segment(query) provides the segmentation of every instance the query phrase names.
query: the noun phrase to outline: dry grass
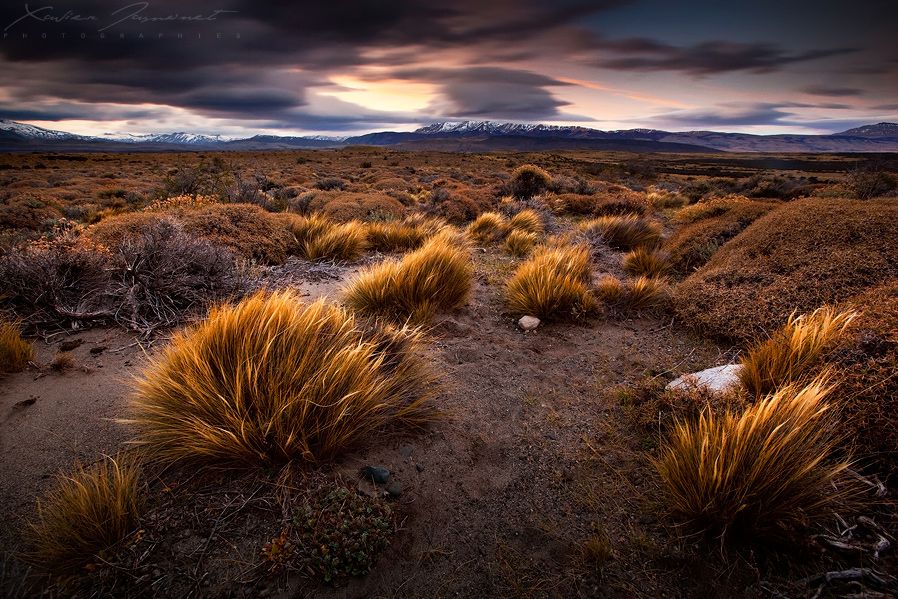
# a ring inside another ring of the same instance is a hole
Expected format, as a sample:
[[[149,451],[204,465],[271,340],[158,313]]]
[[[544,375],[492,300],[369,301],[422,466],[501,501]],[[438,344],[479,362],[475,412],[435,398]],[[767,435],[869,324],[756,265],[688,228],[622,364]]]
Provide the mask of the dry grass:
[[[137,528],[141,505],[138,464],[132,459],[123,457],[107,457],[91,467],[80,467],[70,476],[59,475],[57,486],[37,503],[37,517],[29,523],[25,534],[28,548],[25,558],[39,568],[56,574],[73,571],[103,557]]]
[[[512,231],[521,231],[531,233],[538,235],[542,234],[545,230],[545,226],[541,217],[535,210],[527,208],[517,213],[509,220],[508,225]]]
[[[0,317],[0,372],[18,372],[24,370],[28,363],[34,359],[33,345],[23,339],[18,323]]]
[[[350,307],[365,314],[385,317],[397,322],[425,322],[437,311],[455,309],[467,301],[472,285],[473,268],[469,251],[462,241],[448,231],[432,237],[419,249],[406,255],[400,260],[389,260],[366,269],[350,282],[345,291],[345,300]]]
[[[622,306],[626,297],[626,290],[624,285],[618,278],[611,275],[605,275],[596,286],[595,293],[597,299],[606,305],[613,306]]]
[[[516,168],[512,173],[509,182],[509,191],[514,196],[523,199],[529,199],[538,194],[546,190],[552,182],[551,176],[544,169],[532,164],[526,164]]]
[[[654,248],[660,244],[662,237],[662,230],[659,223],[634,215],[625,215],[621,216],[605,216],[587,221],[581,225],[581,229],[590,237],[594,237],[616,249],[629,250],[641,247]]]
[[[369,246],[374,250],[382,252],[405,251],[419,247],[426,237],[426,233],[421,229],[403,222],[377,222],[369,224],[367,233]]]
[[[623,257],[622,264],[625,272],[634,275],[640,275],[652,278],[665,276],[670,270],[670,255],[666,252],[659,250],[640,247],[630,252]]]
[[[61,373],[70,370],[75,367],[75,362],[74,358],[70,352],[58,352],[48,366],[53,370]]]
[[[420,356],[420,335],[415,329],[367,328],[347,312],[322,300],[304,307],[292,292],[269,293],[262,291],[234,306],[223,306],[212,310],[207,320],[175,336],[170,345],[150,364],[137,383],[130,422],[139,429],[138,442],[165,459],[239,462],[247,464],[277,464],[292,461],[315,464],[327,461],[392,425],[421,426],[432,416],[429,406],[433,377]]]
[[[543,320],[576,318],[590,311],[594,306],[594,300],[588,289],[588,285],[591,280],[591,267],[588,248],[584,244],[538,248],[530,259],[520,265],[506,285],[505,295],[507,308],[511,314],[535,316]]]
[[[302,245],[302,253],[308,260],[350,260],[358,258],[364,251],[366,246],[367,232],[365,225],[357,221],[353,221],[333,226],[318,235],[311,238]]]
[[[770,338],[755,345],[741,359],[740,381],[748,391],[756,396],[765,396],[783,386],[800,382],[811,375],[810,369],[820,360],[826,350],[834,344],[857,315],[853,312],[838,312],[830,307],[823,307],[808,315],[797,316],[792,314],[784,327],[774,333]]]
[[[507,236],[504,243],[504,249],[511,255],[517,257],[522,257],[528,254],[537,243],[538,234],[517,229],[512,229]]]
[[[625,291],[624,306],[628,311],[637,312],[654,312],[664,309],[669,305],[670,297],[670,288],[666,281],[662,279],[649,278],[641,276],[625,284]]]
[[[677,423],[655,463],[669,491],[672,511],[684,519],[695,529],[724,539],[737,538],[756,541],[778,536],[791,529],[820,521],[846,492],[836,486],[849,463],[829,460],[839,442],[834,430],[834,416],[825,401],[830,389],[821,378],[804,387],[787,386],[739,413],[727,412],[719,416],[706,409],[697,420]]]
[[[290,214],[284,215],[287,220],[287,228],[294,238],[290,246],[290,253],[299,254],[303,253],[305,244],[313,240],[334,227],[335,223],[322,214],[314,213],[306,216],[303,216]]]
[[[469,237],[477,243],[484,244],[494,243],[504,238],[508,231],[508,223],[504,217],[500,214],[495,212],[484,212],[477,217],[473,222],[469,224],[466,230]]]

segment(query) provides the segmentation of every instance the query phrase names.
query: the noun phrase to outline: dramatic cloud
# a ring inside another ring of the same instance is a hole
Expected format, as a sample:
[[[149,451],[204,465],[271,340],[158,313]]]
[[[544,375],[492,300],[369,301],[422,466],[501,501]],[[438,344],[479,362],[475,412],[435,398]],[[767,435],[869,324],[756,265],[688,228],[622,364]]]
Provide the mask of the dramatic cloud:
[[[832,87],[824,85],[812,85],[806,87],[801,90],[806,93],[814,95],[834,97],[841,97],[858,96],[863,95],[864,91],[860,89],[851,87]]]
[[[746,44],[718,41],[710,41],[686,47],[675,46],[641,38],[601,42],[600,47],[626,56],[600,60],[597,65],[607,69],[645,71],[681,71],[696,75],[703,75],[739,71],[749,71],[757,73],[771,72],[793,63],[815,60],[853,52],[852,48],[840,48],[808,51],[797,53],[788,53],[777,47],[766,44]]]
[[[115,122],[157,119],[166,126],[225,128],[337,131],[362,130],[392,124],[407,128],[440,118],[485,118],[522,121],[576,122],[586,118],[595,122],[640,124],[649,109],[691,107],[680,117],[705,126],[734,126],[751,121],[787,126],[777,111],[861,110],[863,103],[886,106],[894,101],[895,55],[888,21],[877,12],[857,11],[800,0],[784,8],[762,1],[743,23],[710,16],[702,0],[691,0],[681,7],[684,22],[666,22],[651,18],[662,0],[448,0],[337,0],[296,3],[249,0],[156,0],[117,4],[102,0],[67,0],[47,5],[11,1],[0,6],[0,114],[22,120]],[[769,105],[739,115],[713,107],[741,95],[751,105],[758,80],[780,89]],[[857,12],[864,23],[863,35],[852,29],[837,37],[814,37],[817,30],[831,31]],[[775,7],[778,20],[805,33],[788,39],[764,30]],[[845,101],[804,106],[786,104],[796,91]],[[851,86],[829,85],[831,73],[853,70]],[[683,74],[702,79],[703,92],[682,81]],[[826,27],[805,27],[809,18],[824,19]],[[690,28],[694,14],[709,20]],[[790,69],[789,78],[764,77]],[[359,82],[359,88],[348,89],[346,82]],[[790,76],[806,67],[800,79]]]

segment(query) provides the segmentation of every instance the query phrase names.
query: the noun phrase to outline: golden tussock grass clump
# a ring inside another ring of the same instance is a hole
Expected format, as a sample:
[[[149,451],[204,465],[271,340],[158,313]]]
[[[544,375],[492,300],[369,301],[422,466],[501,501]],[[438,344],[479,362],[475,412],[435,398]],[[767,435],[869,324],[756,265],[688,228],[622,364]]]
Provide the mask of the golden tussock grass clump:
[[[137,528],[141,510],[139,467],[133,457],[107,457],[91,467],[80,467],[70,476],[59,475],[56,487],[37,503],[37,516],[28,525],[25,533],[27,548],[24,558],[40,569],[55,573],[74,571],[98,559],[108,558],[107,552],[111,551]]]
[[[321,235],[335,226],[335,223],[320,213],[313,213],[307,216],[290,214],[285,214],[286,224],[287,229],[292,235],[294,239],[289,249],[291,253],[298,254],[302,254],[305,244]]]
[[[670,494],[672,511],[698,530],[724,539],[737,537],[752,540],[774,537],[792,528],[805,526],[825,517],[836,502],[847,497],[850,487],[837,485],[849,464],[844,461],[829,461],[840,440],[834,433],[834,416],[825,400],[831,389],[822,378],[804,387],[787,386],[744,410],[741,414],[729,412],[719,415],[707,408],[696,421],[677,422],[655,463]]]
[[[302,253],[308,260],[350,260],[355,259],[362,255],[366,247],[367,233],[365,225],[357,221],[352,221],[336,225],[313,237],[304,243],[302,247]]]
[[[640,247],[630,252],[623,257],[622,262],[623,269],[629,274],[647,276],[645,277],[653,278],[665,276],[670,271],[670,255],[666,252],[659,250]]]
[[[655,190],[646,194],[646,200],[652,208],[661,210],[666,209],[680,208],[688,203],[688,198],[682,195],[664,190]]]
[[[517,257],[522,257],[528,254],[536,244],[539,236],[535,233],[517,229],[512,229],[507,236],[504,243],[504,249],[511,255]]]
[[[484,244],[496,242],[504,238],[508,231],[508,222],[501,214],[494,212],[484,212],[478,216],[473,222],[469,224],[466,230],[469,237],[474,241],[478,243]]]
[[[534,316],[544,320],[576,318],[590,311],[594,306],[594,300],[588,289],[591,278],[591,267],[588,247],[584,245],[552,246],[539,247],[528,260],[520,265],[506,285],[505,295],[507,308],[512,314]]]
[[[400,260],[389,260],[366,269],[350,282],[345,291],[345,301],[351,308],[368,315],[385,317],[396,322],[426,322],[435,312],[457,308],[466,302],[471,291],[473,270],[470,252],[461,239],[450,231],[445,231],[431,238],[420,248],[406,255]]]
[[[419,247],[426,237],[426,232],[416,227],[400,222],[375,222],[368,225],[367,233],[369,246],[374,250],[382,252],[411,250]]]
[[[34,359],[34,353],[33,346],[22,337],[21,330],[17,323],[0,317],[0,372],[18,372],[24,370],[28,363]]]
[[[547,171],[533,164],[526,164],[516,168],[512,173],[508,185],[509,192],[514,196],[525,200],[545,191],[552,183],[552,178]]]
[[[532,233],[539,235],[544,232],[545,226],[541,217],[534,209],[525,209],[515,214],[509,221],[508,226],[512,231],[517,230]]]
[[[272,293],[262,291],[236,304],[214,308],[204,322],[176,335],[169,346],[151,363],[138,381],[129,422],[139,430],[138,442],[166,460],[204,460],[269,465],[295,461],[311,464],[324,462],[394,425],[421,426],[433,416],[430,407],[433,377],[421,358],[420,332],[408,328],[396,329],[357,322],[350,313],[323,300],[304,306],[291,291]]]
[[[590,237],[594,237],[614,248],[625,250],[629,250],[640,247],[655,248],[660,244],[662,237],[662,229],[659,223],[634,215],[623,215],[621,216],[605,216],[587,221],[581,224],[581,229]]]
[[[607,275],[598,282],[595,291],[596,297],[605,305],[617,311],[638,313],[643,312],[651,313],[663,310],[669,305],[670,297],[670,287],[664,279],[641,276],[634,279],[623,282],[611,275]]]
[[[838,312],[832,307],[822,307],[807,315],[797,316],[793,313],[785,325],[768,339],[756,344],[742,357],[739,377],[746,390],[757,396],[762,396],[773,392],[782,386],[798,382],[809,376],[809,371],[821,358],[857,316],[855,312]]]

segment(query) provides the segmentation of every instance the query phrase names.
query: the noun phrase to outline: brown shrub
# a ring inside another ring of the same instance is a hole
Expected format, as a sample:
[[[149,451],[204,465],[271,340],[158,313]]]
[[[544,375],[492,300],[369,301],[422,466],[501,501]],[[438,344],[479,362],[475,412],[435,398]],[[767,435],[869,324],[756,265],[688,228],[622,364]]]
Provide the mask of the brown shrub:
[[[291,235],[284,225],[283,220],[255,205],[247,204],[212,204],[178,214],[178,219],[183,225],[186,233],[198,236],[231,249],[235,254],[256,260],[265,264],[278,264],[284,261],[288,247],[292,240]]]
[[[310,211],[320,212],[336,221],[345,222],[356,220],[366,221],[386,218],[401,218],[405,212],[405,207],[396,199],[383,193],[359,192],[316,192],[311,199],[309,206]]]
[[[509,181],[508,187],[511,195],[523,199],[529,199],[538,194],[546,190],[552,182],[552,178],[546,171],[539,167],[531,164],[527,164],[519,167],[514,170]]]
[[[736,197],[727,197],[703,202],[681,209],[674,218],[675,222],[684,223],[665,241],[665,249],[671,254],[671,267],[677,274],[686,275],[705,264],[720,247],[740,233],[753,222],[775,207],[774,203],[757,201]]]
[[[103,219],[86,229],[85,234],[95,241],[110,248],[116,248],[127,238],[135,236],[165,220],[169,220],[161,211],[134,212],[115,215]]]
[[[759,219],[715,254],[707,264],[684,280],[676,289],[675,298],[676,309],[682,319],[714,336],[745,342],[762,337],[782,325],[793,312],[810,312],[824,304],[835,305],[898,275],[898,202],[887,200],[856,201],[823,199],[804,199],[789,203]]]
[[[834,401],[838,404],[852,436],[856,453],[864,460],[872,460],[873,464],[889,472],[898,473],[898,374],[898,282],[893,281],[867,291],[846,301],[843,308],[858,310],[859,314],[842,336],[841,341],[825,358],[821,368],[830,368],[839,384],[834,393]]]
[[[548,198],[548,202],[554,212],[558,214],[567,214],[589,216],[616,216],[632,214],[641,216],[647,214],[649,203],[645,195],[628,190],[612,190],[591,195],[573,194],[562,194],[554,196]]]

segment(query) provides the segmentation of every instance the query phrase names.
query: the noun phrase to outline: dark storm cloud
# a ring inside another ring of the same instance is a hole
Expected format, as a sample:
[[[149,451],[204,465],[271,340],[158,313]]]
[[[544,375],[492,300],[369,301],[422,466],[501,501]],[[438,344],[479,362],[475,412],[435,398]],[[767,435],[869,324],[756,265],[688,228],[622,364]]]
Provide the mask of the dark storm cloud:
[[[563,86],[570,84],[539,74],[528,71],[491,67],[476,67],[464,69],[419,68],[395,71],[390,75],[399,79],[430,82],[439,86],[444,97],[449,103],[449,108],[444,112],[446,116],[462,118],[494,118],[516,120],[525,120],[549,118],[559,115],[558,109],[566,104],[553,96],[546,87]]]
[[[618,40],[598,40],[595,46],[605,51],[622,54],[621,56],[599,60],[596,65],[608,69],[630,71],[681,71],[699,76],[738,71],[747,71],[760,73],[776,71],[789,64],[825,58],[853,52],[855,48],[838,48],[814,50],[804,52],[790,53],[774,45],[758,43],[737,43],[722,41],[709,41],[690,46],[676,46],[645,38]]]
[[[828,103],[818,104],[796,102],[760,103],[730,103],[707,109],[672,112],[654,117],[655,121],[675,126],[718,127],[781,125],[805,126],[807,122],[797,120],[794,109],[808,108],[825,109],[846,109],[849,105]],[[819,123],[843,123],[852,121],[833,119],[814,121],[819,127]]]
[[[841,97],[860,96],[865,93],[862,89],[850,87],[841,87],[821,85],[814,85],[812,86],[808,86],[802,89],[803,92],[814,95],[834,97]]]

